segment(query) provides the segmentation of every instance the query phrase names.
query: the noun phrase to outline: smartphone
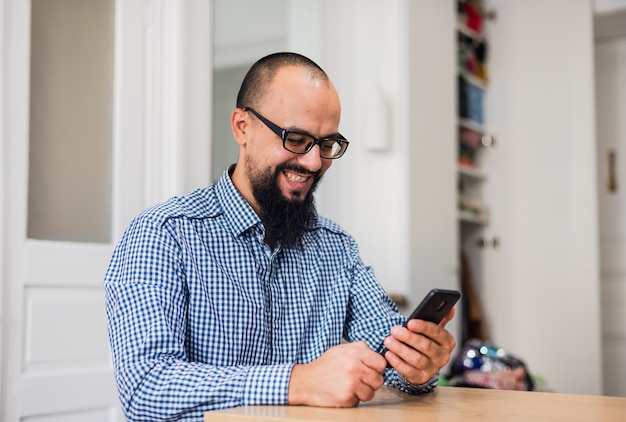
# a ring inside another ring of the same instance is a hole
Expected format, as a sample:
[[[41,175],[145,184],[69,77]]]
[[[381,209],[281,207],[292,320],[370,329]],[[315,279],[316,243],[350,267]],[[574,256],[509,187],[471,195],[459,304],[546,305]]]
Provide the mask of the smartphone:
[[[461,295],[459,291],[454,290],[436,289],[432,289],[410,315],[407,320],[414,319],[419,319],[439,324],[443,318],[447,315],[459,299]],[[406,321],[404,325],[406,326]]]
[[[450,311],[456,303],[461,298],[461,292],[454,290],[436,289],[432,289],[424,298],[409,316],[403,325],[406,327],[408,320],[415,319],[419,319],[439,324],[442,320]],[[384,346],[380,353],[383,357],[387,350]]]

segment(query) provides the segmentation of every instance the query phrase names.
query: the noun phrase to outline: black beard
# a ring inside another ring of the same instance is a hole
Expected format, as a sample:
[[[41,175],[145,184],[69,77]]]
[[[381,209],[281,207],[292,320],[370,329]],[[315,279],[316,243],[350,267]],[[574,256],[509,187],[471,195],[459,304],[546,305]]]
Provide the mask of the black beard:
[[[321,178],[318,172],[313,174],[314,182],[310,190],[302,200],[296,197],[286,198],[280,190],[277,182],[279,174],[285,170],[291,170],[298,173],[305,174],[310,172],[297,166],[284,164],[277,167],[273,174],[270,169],[266,173],[252,179],[252,192],[260,210],[260,218],[264,225],[268,243],[280,242],[282,246],[287,247],[301,246],[302,236],[308,225],[316,219],[316,209],[313,194]]]

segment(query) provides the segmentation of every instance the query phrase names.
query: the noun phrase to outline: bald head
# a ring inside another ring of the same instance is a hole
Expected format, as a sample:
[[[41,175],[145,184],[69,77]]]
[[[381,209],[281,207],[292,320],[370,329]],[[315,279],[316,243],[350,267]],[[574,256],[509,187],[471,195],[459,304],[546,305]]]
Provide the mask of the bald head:
[[[329,78],[322,68],[308,58],[297,53],[285,52],[271,54],[264,57],[257,61],[248,71],[243,81],[237,97],[237,107],[242,108],[246,107],[257,108],[266,95],[278,71],[284,67],[293,66],[304,68],[308,77],[313,80],[329,82]]]

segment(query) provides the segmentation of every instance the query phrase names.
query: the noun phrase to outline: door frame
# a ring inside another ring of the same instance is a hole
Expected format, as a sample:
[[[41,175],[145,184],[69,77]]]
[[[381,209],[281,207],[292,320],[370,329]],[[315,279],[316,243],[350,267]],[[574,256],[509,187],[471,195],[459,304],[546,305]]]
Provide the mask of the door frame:
[[[5,43],[7,27],[5,16],[5,0],[0,0],[0,95],[0,205],[0,236],[0,408],[3,404],[4,391],[3,370],[4,354],[3,329],[5,321],[4,316],[4,298],[5,274],[4,248],[5,240],[5,232],[4,223],[5,217],[4,204],[6,204],[5,187],[5,171],[7,163],[5,151],[5,70],[6,62]]]

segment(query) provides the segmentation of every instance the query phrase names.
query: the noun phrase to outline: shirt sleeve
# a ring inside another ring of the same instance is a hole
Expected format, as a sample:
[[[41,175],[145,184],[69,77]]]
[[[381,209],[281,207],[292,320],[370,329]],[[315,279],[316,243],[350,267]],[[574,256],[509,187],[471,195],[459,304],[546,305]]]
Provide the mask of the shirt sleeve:
[[[105,288],[109,333],[115,373],[122,407],[128,420],[202,420],[205,411],[235,406],[265,404],[286,404],[292,364],[256,366],[217,366],[189,361],[185,350],[186,320],[188,295],[184,280],[185,276],[180,250],[172,227],[139,217],[133,222],[120,241],[112,257],[105,279]]]
[[[384,338],[388,336],[391,328],[397,325],[402,325],[407,319],[399,313],[397,307],[378,282],[371,267],[365,266],[361,260],[356,242],[351,238],[349,255],[351,264],[352,282],[350,300],[344,337],[349,341],[365,341],[374,351],[382,351]],[[385,370],[385,385],[393,386],[404,392],[411,394],[423,394],[431,391],[438,385],[439,373],[426,383],[417,385],[411,383],[407,380],[393,368]]]

